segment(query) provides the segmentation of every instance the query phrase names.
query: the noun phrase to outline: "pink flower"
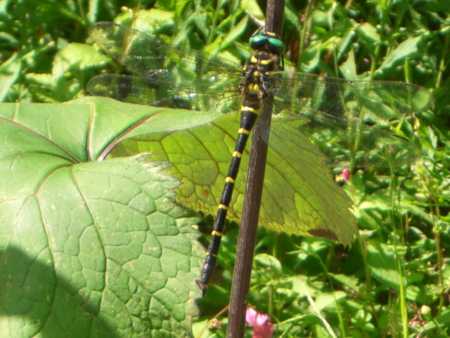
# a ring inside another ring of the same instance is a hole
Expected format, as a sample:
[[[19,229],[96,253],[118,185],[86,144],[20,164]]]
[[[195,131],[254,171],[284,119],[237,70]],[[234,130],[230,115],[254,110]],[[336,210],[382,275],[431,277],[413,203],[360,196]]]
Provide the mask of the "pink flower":
[[[351,177],[351,173],[349,169],[347,168],[343,168],[339,175],[338,175],[334,178],[338,185],[342,186],[349,182]]]
[[[252,338],[272,338],[273,336],[274,327],[270,320],[269,316],[266,314],[258,312],[252,308],[248,306],[246,313],[246,322],[249,326],[253,327],[253,331]]]
[[[348,182],[350,179],[351,174],[349,169],[348,168],[344,168],[342,171],[341,175],[343,180],[346,182]]]

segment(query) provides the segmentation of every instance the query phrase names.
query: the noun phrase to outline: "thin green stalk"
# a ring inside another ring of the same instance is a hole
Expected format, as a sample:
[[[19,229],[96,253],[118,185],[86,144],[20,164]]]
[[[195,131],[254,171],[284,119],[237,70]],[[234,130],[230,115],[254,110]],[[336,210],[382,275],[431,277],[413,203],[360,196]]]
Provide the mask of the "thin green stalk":
[[[412,83],[412,74],[411,69],[410,62],[409,58],[406,58],[404,64],[404,74],[405,82],[409,84],[410,83]]]
[[[380,46],[378,43],[377,46],[376,45],[375,50],[373,55],[371,55],[371,62],[369,76],[370,74],[370,80],[372,80],[376,70],[380,53]]]
[[[86,20],[85,13],[83,6],[83,4],[82,0],[77,0],[77,4],[79,9],[80,16],[82,17],[84,21]]]
[[[274,312],[273,309],[273,298],[274,290],[272,282],[268,287],[268,314],[272,317]]]
[[[274,308],[273,304],[274,296],[274,291],[273,284],[269,284],[268,287],[268,313],[272,318],[274,312],[273,308]],[[271,253],[273,257],[278,257],[279,253],[280,241],[281,236],[277,236],[275,240],[275,242],[271,251],[273,251]]]
[[[434,194],[430,191],[430,195],[433,205],[433,209],[434,213],[433,218],[433,231],[435,243],[437,259],[436,260],[436,265],[438,276],[438,284],[440,289],[439,296],[439,300],[438,311],[440,312],[444,305],[444,295],[443,293],[445,288],[444,283],[444,273],[443,269],[444,265],[444,255],[441,243],[441,232],[438,225],[435,221],[440,219],[440,210]]]
[[[212,21],[207,39],[207,45],[212,41],[217,24],[217,17],[220,10],[218,7],[220,1],[216,1],[216,6],[213,14]]]
[[[425,191],[428,193],[428,197],[432,202],[433,219],[432,230],[434,237],[436,252],[437,259],[436,260],[436,265],[438,276],[438,284],[440,289],[438,311],[441,311],[445,301],[443,292],[445,288],[444,283],[444,273],[443,269],[444,265],[444,255],[441,243],[441,236],[439,227],[436,221],[440,219],[441,216],[438,201],[438,197],[436,197],[438,193],[431,189],[432,185],[427,183],[425,174],[423,175],[420,181],[423,186]]]
[[[301,315],[298,315],[290,318],[284,321],[279,322],[278,325],[283,325],[291,323],[295,323],[296,321],[301,320],[307,317],[306,313]]]
[[[446,63],[448,62],[448,58],[447,53],[448,55],[448,50],[449,40],[447,35],[444,39],[444,45],[442,49],[441,60],[440,58],[439,68],[436,76],[435,87],[435,88],[439,88],[441,84],[443,74],[446,68]]]
[[[372,287],[370,270],[369,267],[367,260],[367,251],[365,246],[358,231],[357,233],[357,241],[360,248],[362,260],[363,260],[365,277],[365,289],[367,293],[370,293]]]
[[[400,260],[398,256],[396,246],[394,246],[395,250],[396,260],[397,264],[397,268],[400,275],[400,287],[399,291],[400,301],[400,310],[402,322],[402,334],[403,338],[408,338],[409,333],[408,320],[407,306],[406,299],[406,288],[405,284],[406,281],[404,277],[403,269],[400,263]]]
[[[339,326],[341,337],[347,337],[345,326],[344,317],[343,319],[342,312],[343,312],[335,298],[336,312],[338,318]],[[333,286],[333,281],[329,276],[329,271],[326,265],[318,254],[314,253],[313,256],[314,257],[318,260],[320,265],[325,273],[327,279],[329,283]]]
[[[341,338],[342,337],[347,337],[345,325],[344,319],[342,315],[343,311],[338,302],[335,302],[337,317],[338,315],[339,329]]]
[[[352,150],[350,156],[351,154],[350,167],[350,171],[353,172],[355,165],[355,160],[358,149],[361,142],[362,136],[362,130],[361,126],[362,126],[364,122],[365,112],[361,110],[356,123],[356,126],[354,126],[355,130],[354,131],[352,127],[352,134],[354,140]]]
[[[400,7],[400,11],[397,11],[395,17],[395,25],[393,29],[395,31],[397,31],[399,29],[404,17],[405,13],[408,7],[402,6]]]
[[[240,5],[240,0],[236,0],[232,2],[231,9],[231,13],[234,13],[239,9]],[[233,28],[236,24],[236,17],[234,16],[232,16],[232,20],[231,25]]]
[[[279,338],[283,338],[286,337],[289,332],[292,328],[293,326],[294,328],[294,324],[292,322],[288,328],[283,331],[279,337]],[[300,317],[305,317],[305,315],[300,315],[302,316],[297,316]],[[280,323],[277,324],[280,325],[281,321]],[[289,319],[290,320],[293,318]],[[283,323],[285,323],[284,321]]]
[[[404,277],[404,273],[398,253],[397,246],[398,248],[398,238],[400,237],[404,243],[404,235],[402,230],[403,228],[401,224],[400,225],[401,236],[396,235],[395,219],[395,215],[399,215],[398,208],[398,199],[394,197],[396,195],[395,192],[397,188],[397,179],[394,173],[393,167],[391,161],[389,161],[390,173],[391,179],[389,188],[389,192],[390,196],[392,209],[391,213],[391,217],[393,221],[394,231],[394,248],[395,258],[397,266],[397,270],[400,276],[399,287],[399,300],[401,320],[402,332],[402,338],[408,338],[409,331],[408,322],[408,317],[406,299],[406,281]]]
[[[300,33],[299,50],[298,54],[300,59],[303,53],[303,52],[307,45],[307,40],[309,33],[311,22],[311,16],[312,10],[314,7],[314,0],[310,0],[312,1],[308,1],[304,16],[303,27]]]
[[[366,297],[372,292],[371,274],[370,271],[369,265],[367,261],[367,251],[365,246],[358,231],[357,233],[357,238],[358,244],[360,248],[361,256],[363,261],[364,269],[365,283],[365,287],[362,292],[364,292]],[[377,311],[373,302],[370,302],[370,305],[371,311],[374,317],[376,322],[378,322],[378,318]],[[342,336],[345,337],[347,336]]]
[[[322,314],[319,308],[317,307],[315,302],[308,290],[305,290],[305,294],[311,309],[311,312],[321,321],[323,326],[327,332],[329,336],[333,338],[337,338],[336,334],[334,332],[332,327],[331,326]]]

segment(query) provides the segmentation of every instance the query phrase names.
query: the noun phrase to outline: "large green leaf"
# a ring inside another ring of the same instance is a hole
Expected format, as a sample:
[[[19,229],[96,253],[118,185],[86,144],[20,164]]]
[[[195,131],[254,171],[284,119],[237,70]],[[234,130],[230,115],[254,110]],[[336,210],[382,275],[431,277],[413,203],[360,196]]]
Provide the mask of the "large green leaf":
[[[146,155],[104,160],[108,152],[120,138],[137,129],[145,133],[191,127],[206,122],[210,116],[198,114],[197,118],[190,112],[177,111],[177,123],[173,123],[174,113],[171,109],[154,108],[124,104],[107,99],[87,99],[67,104],[2,104],[0,111],[0,283],[0,337],[21,337],[182,337],[190,335],[191,319],[196,310],[192,301],[200,295],[194,280],[198,275],[202,252],[195,239],[196,233],[192,228],[195,219],[173,201],[178,182],[167,174],[162,163],[150,162]]]
[[[353,216],[350,211],[351,201],[333,181],[324,159],[314,145],[309,142],[307,137],[300,132],[298,123],[282,118],[275,118],[270,136],[270,144],[260,216],[260,224],[271,229],[292,234],[315,234],[338,240],[346,244],[350,243],[356,229]],[[180,179],[182,183],[178,192],[178,201],[182,204],[198,210],[213,214],[218,203],[234,145],[235,134],[239,126],[239,114],[229,114],[221,117],[210,123],[187,130],[180,130],[175,133],[165,133],[149,134],[137,129],[130,133],[129,138],[122,143],[112,155],[130,155],[142,152],[150,152],[155,159],[167,161],[172,165],[171,173]],[[228,215],[235,220],[239,220],[241,213],[245,187],[245,174],[241,173],[236,181],[234,195]],[[248,159],[248,146],[241,165],[242,171],[246,171]]]

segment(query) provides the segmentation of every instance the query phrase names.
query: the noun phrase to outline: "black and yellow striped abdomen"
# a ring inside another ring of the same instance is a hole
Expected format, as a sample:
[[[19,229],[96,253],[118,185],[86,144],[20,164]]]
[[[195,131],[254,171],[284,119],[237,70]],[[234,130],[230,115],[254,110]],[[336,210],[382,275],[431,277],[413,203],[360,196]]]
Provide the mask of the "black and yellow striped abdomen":
[[[200,288],[205,290],[211,275],[216,265],[216,260],[225,226],[226,215],[231,202],[235,182],[238,174],[242,156],[243,156],[246,144],[257,119],[262,104],[262,100],[266,94],[265,90],[268,86],[263,82],[267,80],[267,74],[274,69],[274,65],[278,64],[278,56],[267,52],[256,52],[244,69],[244,82],[242,92],[243,97],[242,102],[240,123],[234,149],[217,211],[211,234],[212,238],[202,270],[200,279],[197,282]]]
[[[223,234],[227,212],[230,205],[236,179],[238,174],[242,156],[251,131],[257,119],[257,110],[248,106],[243,106],[241,110],[241,117],[240,126],[236,140],[234,149],[230,163],[224,186],[217,211],[211,234],[212,238],[203,267],[200,280],[197,282],[202,289],[206,288],[206,287],[210,277],[216,265],[216,258],[220,246],[221,238]]]

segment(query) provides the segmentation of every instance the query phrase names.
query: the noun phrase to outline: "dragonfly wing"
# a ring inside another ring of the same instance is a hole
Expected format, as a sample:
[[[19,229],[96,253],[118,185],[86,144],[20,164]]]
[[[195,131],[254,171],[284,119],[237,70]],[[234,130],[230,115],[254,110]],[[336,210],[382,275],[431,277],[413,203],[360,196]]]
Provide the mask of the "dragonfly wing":
[[[384,169],[395,167],[405,162],[394,160],[397,155],[404,154],[403,159],[410,161],[417,156],[418,152],[414,130],[414,125],[417,121],[416,115],[425,110],[431,103],[431,97],[426,90],[417,86],[394,82],[375,81],[371,82],[357,81],[346,81],[341,79],[327,78],[312,75],[297,73],[280,75],[277,84],[274,88],[275,100],[274,110],[280,113],[281,117],[298,121],[299,126],[324,148],[335,157],[337,149],[347,149],[348,154],[338,154],[343,158],[347,158],[349,166],[353,169],[360,167],[364,169],[373,164]]]
[[[320,76],[312,74],[281,72],[276,75],[276,81],[272,89],[274,93],[279,109],[287,111],[291,114],[298,114],[305,115],[318,113],[326,118],[337,121],[357,117],[364,113],[368,114],[366,118],[377,118],[382,119],[397,118],[402,114],[410,114],[422,111],[430,105],[431,97],[427,90],[418,86],[399,82],[381,81],[349,81],[342,79]]]
[[[239,87],[241,80],[241,72],[236,64],[229,64],[222,59],[210,57],[205,58],[199,53],[185,54],[180,50],[167,45],[154,35],[110,23],[100,23],[93,28],[90,35],[91,42],[98,46],[115,61],[121,74],[102,74],[91,79],[87,87],[89,93],[94,95],[107,96],[128,102],[180,108],[206,109],[208,110],[220,108],[222,112],[228,112],[238,108],[236,96],[239,96]],[[202,106],[197,105],[202,100]]]
[[[261,223],[273,229],[293,234],[307,234],[320,236],[347,244],[351,242],[356,230],[355,220],[351,213],[352,201],[336,183],[328,160],[318,145],[312,143],[307,133],[303,133],[296,121],[275,118],[273,122],[270,137],[270,142],[262,202],[263,206],[260,217]]]
[[[122,74],[102,74],[94,77],[88,82],[87,89],[91,95],[111,97],[125,102],[156,106],[225,113],[238,112],[240,105],[240,97],[239,92],[235,88],[226,90],[218,83],[216,79],[210,80],[202,79],[192,82],[175,80],[167,70],[154,70],[153,72],[149,72],[146,77],[142,77]]]
[[[101,22],[92,28],[88,41],[95,45],[112,58],[116,64],[121,66],[123,70],[141,76],[150,70],[161,69],[170,69],[172,73],[184,73],[185,76],[190,73],[195,75],[207,73],[214,74],[220,77],[227,75],[231,77],[239,78],[241,72],[239,59],[236,58],[229,54],[212,55],[208,55],[199,50],[195,51],[189,48],[189,53],[185,50],[178,48],[165,42],[158,36],[149,32],[145,32],[134,29],[128,25],[118,25],[111,22]]]

